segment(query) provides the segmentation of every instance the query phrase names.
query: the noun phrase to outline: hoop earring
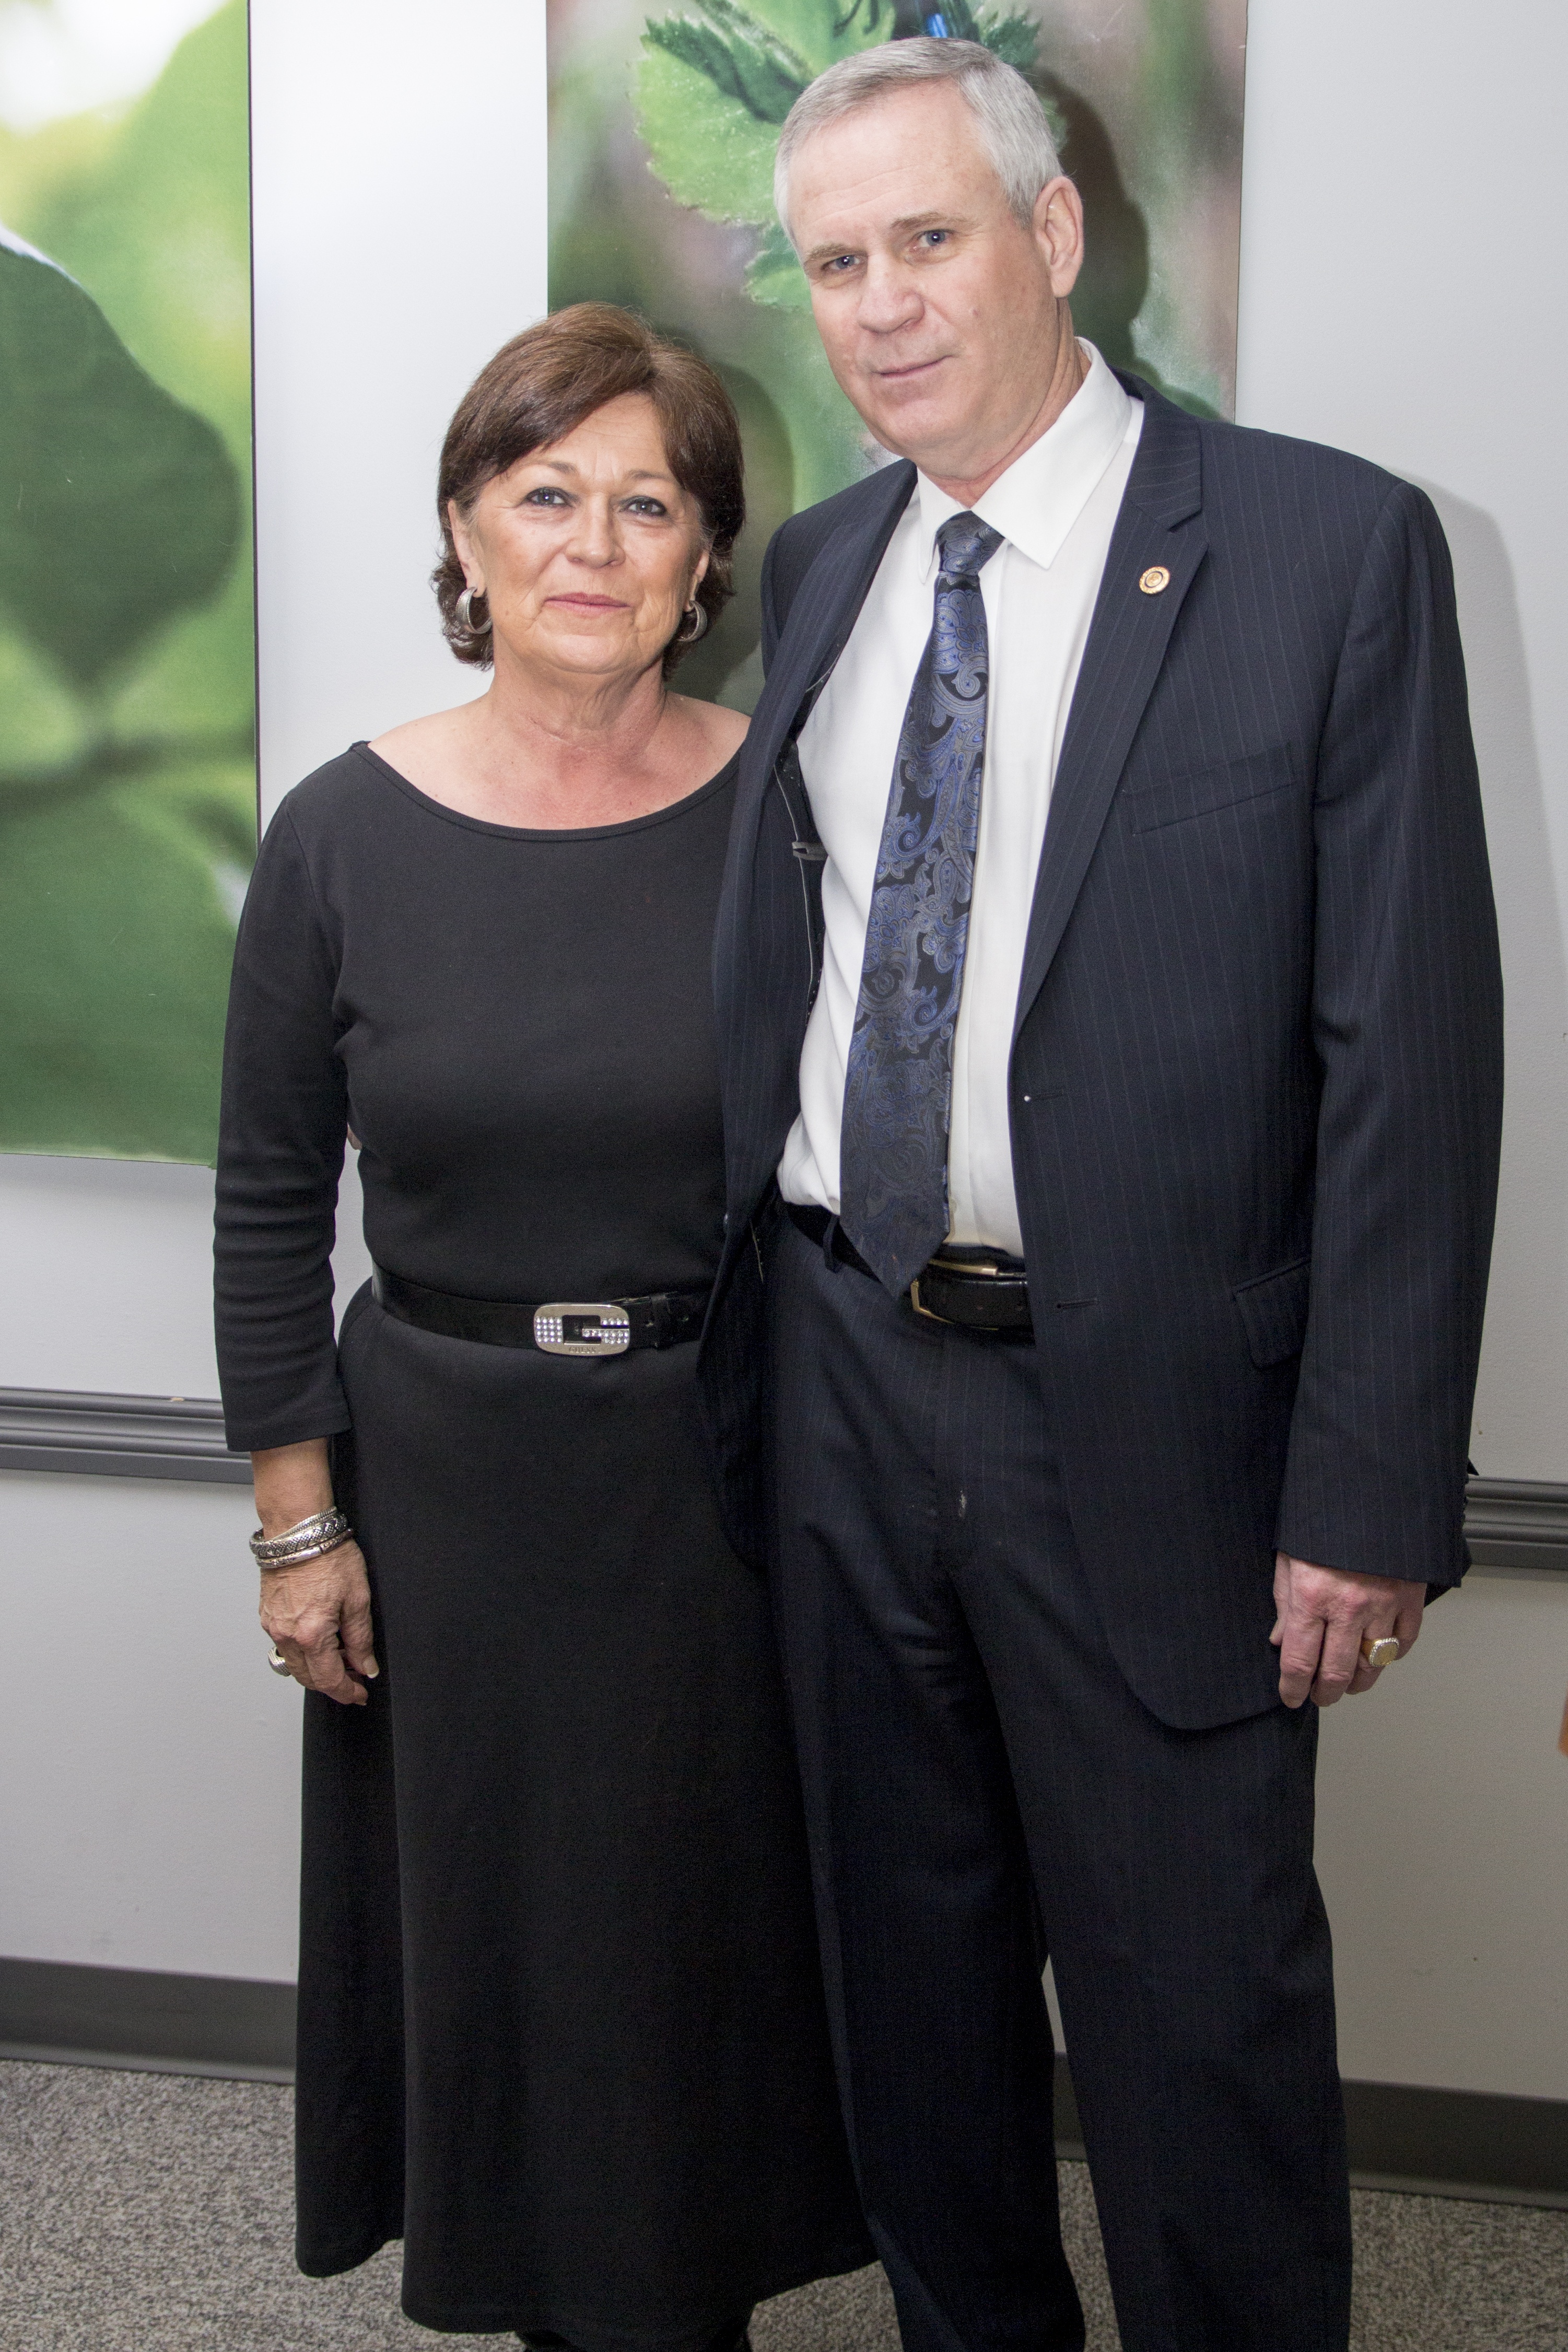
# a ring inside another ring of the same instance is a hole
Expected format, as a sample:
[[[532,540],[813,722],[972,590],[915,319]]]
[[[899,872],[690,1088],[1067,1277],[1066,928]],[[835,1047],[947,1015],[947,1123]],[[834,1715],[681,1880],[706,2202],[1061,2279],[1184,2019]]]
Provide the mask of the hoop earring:
[[[710,625],[710,616],[706,609],[693,600],[684,609],[682,627],[677,632],[674,643],[683,646],[694,645],[704,636]],[[688,620],[694,622],[695,625],[687,627]]]
[[[487,592],[466,587],[456,602],[456,617],[458,626],[465,634],[481,638],[490,634],[493,625],[492,619],[488,613],[482,624],[475,621],[472,615],[472,605],[476,595],[483,598]]]

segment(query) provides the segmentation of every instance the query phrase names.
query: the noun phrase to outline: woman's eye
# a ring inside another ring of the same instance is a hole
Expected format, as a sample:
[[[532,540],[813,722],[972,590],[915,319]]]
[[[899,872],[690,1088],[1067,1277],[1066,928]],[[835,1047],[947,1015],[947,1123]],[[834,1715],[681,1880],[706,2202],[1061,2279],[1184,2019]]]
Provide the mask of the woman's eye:
[[[562,490],[550,486],[539,486],[527,494],[523,502],[536,507],[563,506],[567,502]]]
[[[665,517],[668,511],[666,506],[657,499],[645,496],[627,501],[627,511],[658,519]]]

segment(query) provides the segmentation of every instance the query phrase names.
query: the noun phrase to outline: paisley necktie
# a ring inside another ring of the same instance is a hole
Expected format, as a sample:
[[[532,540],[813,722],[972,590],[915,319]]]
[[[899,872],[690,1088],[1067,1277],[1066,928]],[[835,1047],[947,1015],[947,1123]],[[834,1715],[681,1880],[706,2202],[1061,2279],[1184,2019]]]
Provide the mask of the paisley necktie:
[[[848,1057],[841,1133],[840,1223],[860,1255],[895,1297],[905,1290],[949,1234],[948,1160],[953,1039],[960,1003],[977,835],[986,723],[990,654],[979,572],[1002,541],[998,532],[967,510],[951,519],[937,534],[940,560],[931,630],[910,694],[898,747],[872,896],[857,1011]]]

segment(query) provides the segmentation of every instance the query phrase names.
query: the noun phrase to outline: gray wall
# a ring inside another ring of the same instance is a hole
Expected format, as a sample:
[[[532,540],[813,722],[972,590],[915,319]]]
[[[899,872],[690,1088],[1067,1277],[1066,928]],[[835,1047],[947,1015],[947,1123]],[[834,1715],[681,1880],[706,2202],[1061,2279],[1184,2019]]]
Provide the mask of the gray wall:
[[[1563,549],[1568,542],[1568,472],[1552,427],[1568,349],[1561,286],[1565,205],[1556,156],[1559,96],[1568,73],[1568,15],[1557,0],[1499,0],[1481,16],[1454,0],[1251,0],[1243,219],[1239,406],[1242,422],[1340,444],[1424,484],[1437,503],[1454,551],[1509,986],[1509,1106],[1501,1208],[1472,1450],[1484,1475],[1568,1481],[1568,1034],[1563,908],[1568,900],[1568,670],[1563,657]],[[1342,2070],[1359,2079],[1568,2097],[1568,1765],[1553,1747],[1568,1669],[1568,1580],[1477,1575],[1431,1613],[1419,1650],[1368,1699],[1339,1707],[1323,1723],[1319,1856],[1339,1951]]]
[[[1505,1201],[1475,1447],[1487,1475],[1567,1480],[1563,1216],[1568,685],[1559,650],[1565,468],[1552,444],[1564,334],[1553,287],[1563,244],[1552,115],[1568,56],[1557,0],[1497,0],[1481,34],[1453,0],[1251,0],[1240,394],[1244,421],[1342,443],[1428,484],[1454,541],[1510,968],[1511,1071]],[[543,303],[542,221],[542,10],[490,0],[468,9],[255,0],[263,768],[269,799],[347,740],[461,690],[429,627],[424,476],[452,401],[477,361]],[[298,1696],[266,1674],[243,1538],[250,1519],[242,1492],[82,1478],[0,1476],[0,1768],[9,1792],[0,1853],[0,1953],[282,1979],[291,1971]],[[1344,2069],[1364,2079],[1568,2096],[1562,1956],[1568,1948],[1568,1768],[1552,1746],[1568,1667],[1568,1580],[1482,1575],[1434,1612],[1415,1659],[1324,1722],[1321,1857],[1339,1944]],[[0,1384],[214,1394],[206,1294],[211,1178],[190,1169],[0,1160]],[[447,233],[483,156],[498,158],[518,232],[495,264]],[[355,482],[374,484],[345,537],[340,438],[319,432],[320,387],[354,404]],[[346,599],[361,623],[352,658],[334,651],[325,624]],[[437,334],[408,330],[427,305]]]

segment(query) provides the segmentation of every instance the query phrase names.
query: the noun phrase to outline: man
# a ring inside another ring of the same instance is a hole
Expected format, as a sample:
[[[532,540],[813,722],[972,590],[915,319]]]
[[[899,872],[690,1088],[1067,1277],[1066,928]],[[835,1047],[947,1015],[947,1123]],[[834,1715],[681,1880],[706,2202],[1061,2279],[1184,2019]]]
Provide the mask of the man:
[[[764,570],[765,688],[749,735],[716,957],[730,1160],[730,1234],[704,1358],[706,1407],[736,1541],[771,1562],[805,1781],[842,2091],[863,2195],[912,2352],[1028,2352],[1083,2344],[1081,2315],[1057,2231],[1043,1954],[1050,1952],[1126,2352],[1322,2352],[1347,2340],[1349,2227],[1328,1930],[1310,1862],[1315,1708],[1363,1689],[1416,1638],[1426,1592],[1461,1578],[1465,1454],[1492,1218],[1500,1106],[1500,978],[1447,550],[1421,493],[1342,454],[1193,420],[1076,341],[1069,315],[1083,218],[1027,86],[977,46],[918,38],[863,53],[814,83],[784,127],[778,191],[832,369],[893,464],[782,529]],[[1397,1842],[1392,1792],[1366,1790],[1365,1835]]]

